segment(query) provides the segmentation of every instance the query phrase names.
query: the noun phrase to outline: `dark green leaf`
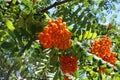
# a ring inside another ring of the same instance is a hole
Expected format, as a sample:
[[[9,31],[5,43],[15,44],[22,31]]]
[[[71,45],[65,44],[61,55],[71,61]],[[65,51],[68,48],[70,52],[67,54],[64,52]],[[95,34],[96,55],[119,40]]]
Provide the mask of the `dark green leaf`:
[[[1,45],[2,48],[7,49],[12,49],[14,46],[15,45],[11,42],[3,42]]]

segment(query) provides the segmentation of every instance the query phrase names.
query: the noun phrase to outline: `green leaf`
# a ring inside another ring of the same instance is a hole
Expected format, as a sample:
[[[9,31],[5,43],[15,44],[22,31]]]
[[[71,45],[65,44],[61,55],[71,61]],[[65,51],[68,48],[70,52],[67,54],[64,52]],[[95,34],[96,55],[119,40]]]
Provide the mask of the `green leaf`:
[[[84,1],[85,8],[86,7],[88,7],[89,3],[86,1]]]
[[[86,31],[84,36],[83,39],[86,39],[89,34],[89,31]]]
[[[106,22],[106,18],[105,17],[101,17],[103,18],[101,19],[104,24]]]
[[[114,14],[113,17],[116,18],[119,16],[116,14]]]
[[[46,19],[50,19],[49,15],[46,13],[44,13],[44,14],[46,18]]]
[[[112,10],[115,10],[116,8],[114,4],[112,6]]]
[[[58,72],[59,74],[58,70],[55,74],[54,78],[53,79],[53,80],[57,80],[58,76]]]
[[[87,58],[88,61],[89,59],[89,61],[93,60],[94,55],[93,57],[93,55],[89,55]]]
[[[15,4],[17,0],[13,0],[12,3]]]
[[[91,33],[89,33],[87,39],[90,39],[91,38],[93,34]]]
[[[83,37],[82,33],[79,37],[79,40],[82,40],[82,35]]]
[[[103,68],[107,67],[108,66],[104,63],[101,63],[100,67]]]
[[[116,65],[119,70],[120,70],[120,63],[116,63],[118,64]]]
[[[21,57],[17,57],[15,61],[16,65],[17,63],[16,69],[19,69],[21,67],[22,63],[22,58]]]
[[[97,37],[97,33],[95,32],[93,33],[91,38],[93,39]]]
[[[3,42],[1,45],[2,48],[6,49],[10,49],[14,47],[14,44],[11,42]]]
[[[87,36],[87,39],[90,39],[92,36],[91,29],[90,29]]]
[[[9,20],[7,20],[6,23],[6,25],[8,28],[9,29],[12,31],[14,31],[15,27],[14,27],[12,22]]]
[[[79,73],[80,72],[76,71],[75,70],[74,75],[77,79],[79,77]]]
[[[0,30],[0,32],[3,32],[3,30]]]
[[[112,72],[113,68],[107,68],[106,71],[107,74],[110,74]]]

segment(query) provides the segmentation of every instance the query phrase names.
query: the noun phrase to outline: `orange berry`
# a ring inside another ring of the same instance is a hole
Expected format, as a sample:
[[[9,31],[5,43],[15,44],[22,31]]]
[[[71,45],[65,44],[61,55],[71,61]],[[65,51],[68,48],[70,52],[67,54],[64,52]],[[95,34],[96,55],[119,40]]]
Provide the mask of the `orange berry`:
[[[64,74],[69,73],[67,74],[71,74],[77,70],[78,66],[77,59],[78,61],[77,57],[73,57],[70,55],[61,55],[60,57],[60,61],[59,59],[60,63],[61,69]]]
[[[62,18],[60,16],[57,21],[60,23],[62,22]]]
[[[69,41],[72,35],[72,33],[68,30],[66,28],[66,23],[64,22],[62,22],[62,18],[58,18],[58,20],[50,20],[48,23],[48,27],[45,27],[43,33],[42,34],[38,34],[42,36],[38,36],[39,40],[41,43],[42,45],[43,43],[45,48],[49,46],[46,45],[46,44],[51,45],[49,47],[54,46],[58,48],[58,49],[65,50],[69,48],[70,48],[71,44],[70,46],[69,42],[66,42],[66,40]],[[53,45],[48,44],[50,43]],[[65,47],[63,46],[66,45]]]
[[[48,33],[49,29],[48,27],[45,27],[43,33]]]
[[[100,57],[104,60],[114,65],[115,65],[116,61],[116,56],[110,51],[111,45],[112,47],[112,43],[111,39],[105,36],[101,39],[101,40],[93,42],[91,45],[90,50],[91,53],[96,55]],[[113,57],[113,55],[114,55],[114,56]]]

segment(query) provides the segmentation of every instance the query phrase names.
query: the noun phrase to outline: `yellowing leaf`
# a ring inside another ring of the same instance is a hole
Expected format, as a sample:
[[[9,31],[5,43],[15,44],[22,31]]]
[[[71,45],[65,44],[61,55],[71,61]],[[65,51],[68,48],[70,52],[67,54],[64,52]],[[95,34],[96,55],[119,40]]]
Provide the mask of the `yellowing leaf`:
[[[6,26],[12,31],[14,31],[15,27],[14,27],[12,22],[9,20],[6,21]]]

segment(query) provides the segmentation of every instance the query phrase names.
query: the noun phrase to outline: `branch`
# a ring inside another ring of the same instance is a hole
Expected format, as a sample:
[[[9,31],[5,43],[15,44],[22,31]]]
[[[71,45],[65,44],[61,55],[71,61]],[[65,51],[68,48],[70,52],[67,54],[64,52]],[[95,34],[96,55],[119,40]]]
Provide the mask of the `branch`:
[[[71,1],[72,0],[64,0],[66,1],[56,2],[53,4],[41,10],[40,13],[43,13],[47,11],[52,8],[57,6]]]

